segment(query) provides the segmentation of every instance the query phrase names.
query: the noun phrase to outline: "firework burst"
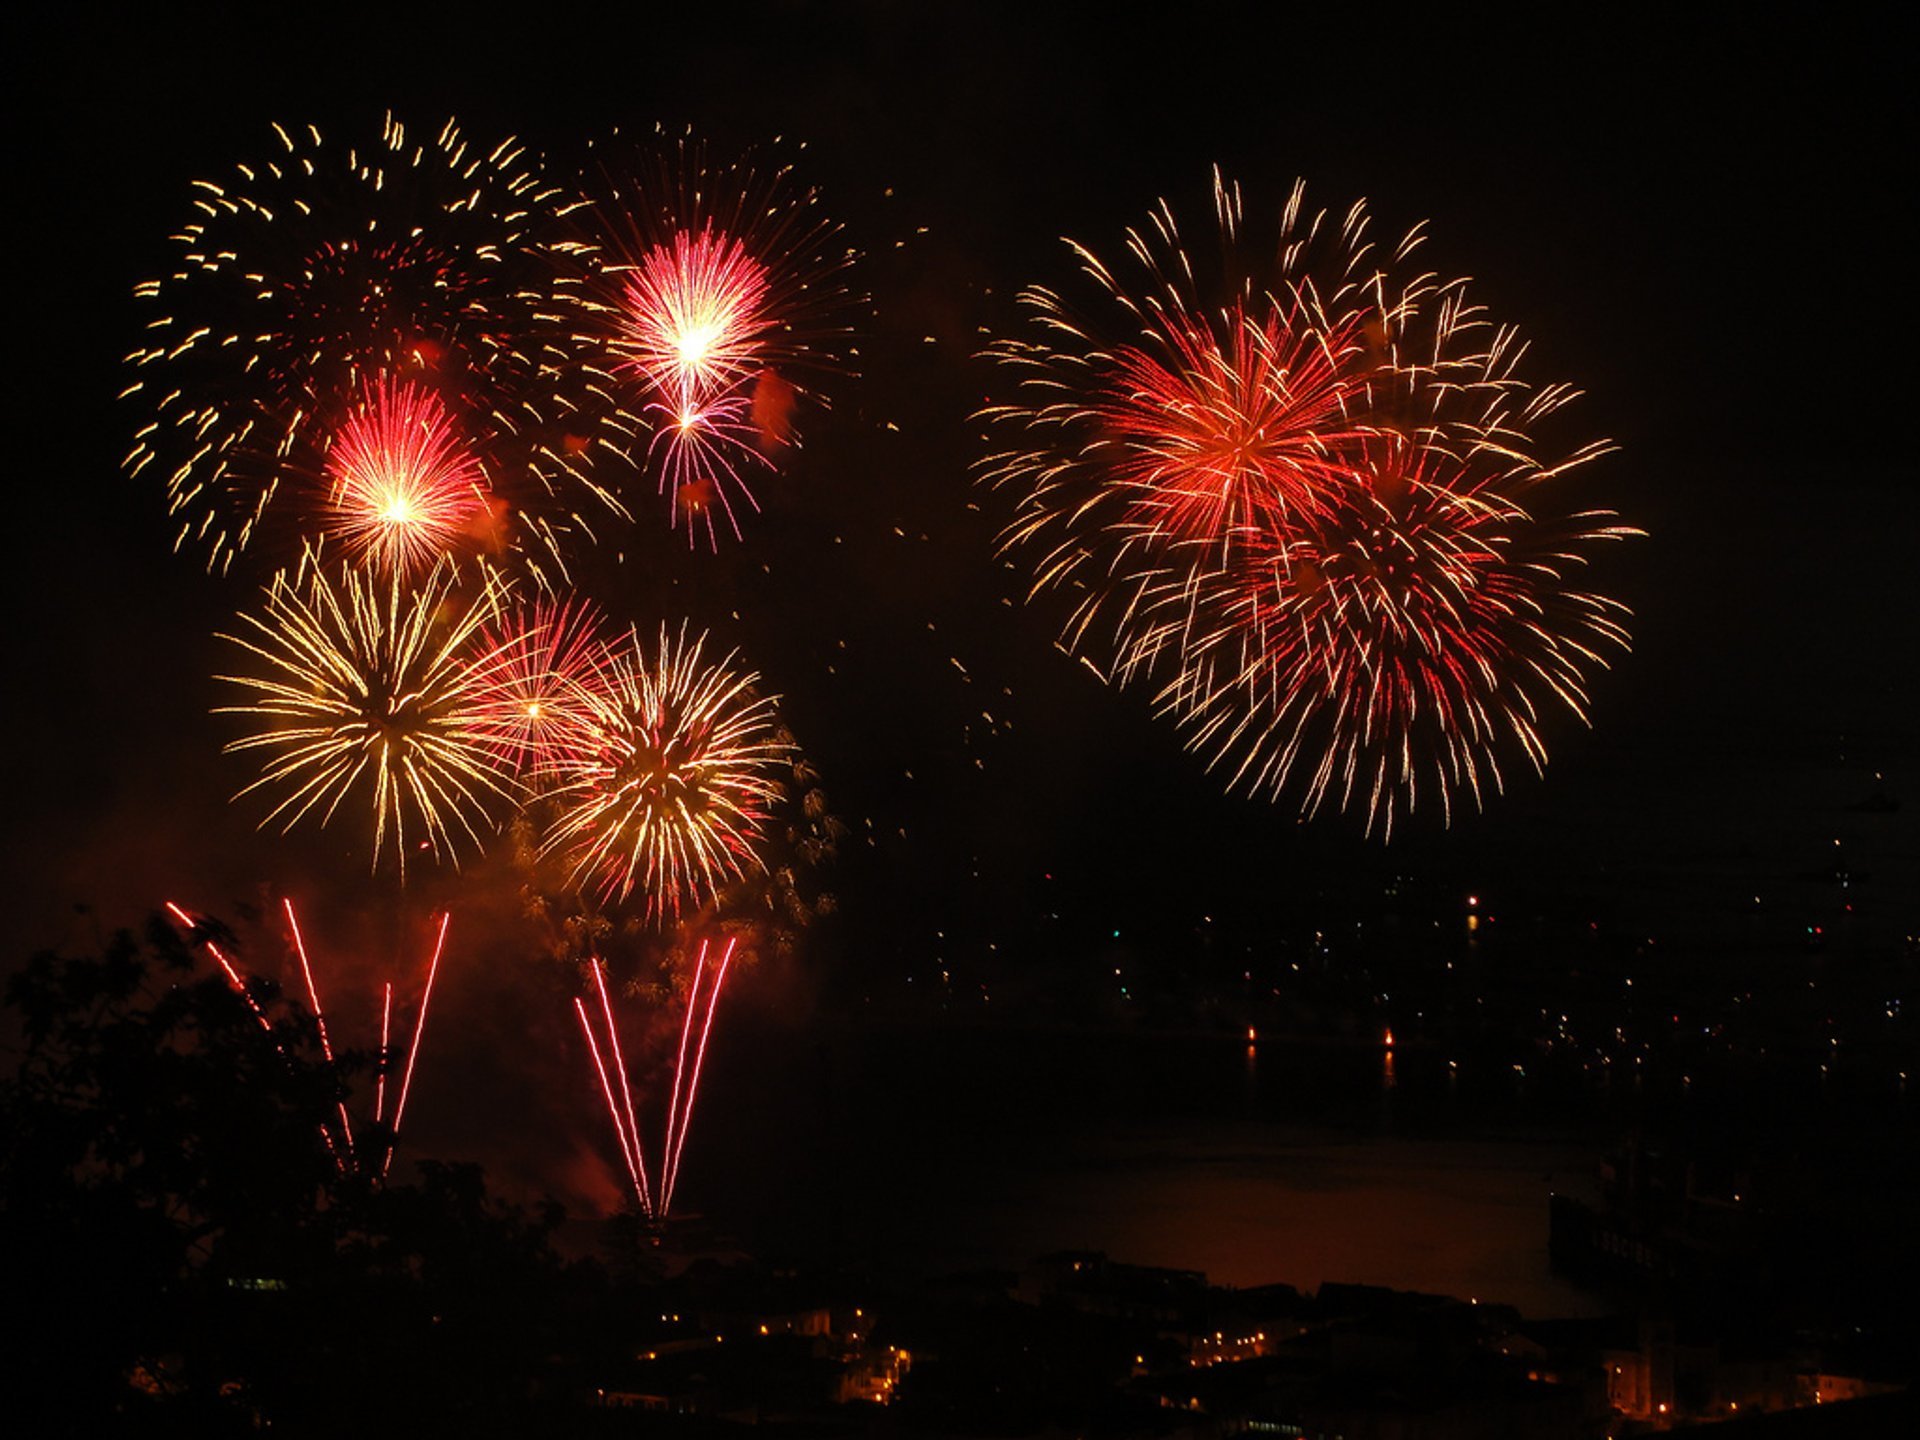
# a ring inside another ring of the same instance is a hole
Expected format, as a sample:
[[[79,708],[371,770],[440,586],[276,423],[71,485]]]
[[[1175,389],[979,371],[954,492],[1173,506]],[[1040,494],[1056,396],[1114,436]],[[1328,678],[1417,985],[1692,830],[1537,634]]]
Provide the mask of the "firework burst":
[[[220,711],[245,717],[254,729],[227,749],[265,752],[263,775],[240,793],[263,791],[279,797],[262,824],[279,821],[286,830],[313,814],[325,825],[351,794],[360,794],[372,803],[374,864],[390,838],[403,875],[410,844],[456,862],[463,842],[479,849],[494,826],[492,811],[517,797],[517,783],[504,757],[495,704],[497,681],[516,659],[517,641],[474,644],[500,604],[499,589],[490,583],[468,600],[456,595],[451,568],[439,565],[411,590],[398,580],[348,569],[331,579],[317,560],[305,567],[304,579],[277,576],[266,592],[262,615],[243,615],[244,631],[224,637],[255,661],[254,673],[219,677],[250,692],[248,700]]]
[[[1271,251],[1243,245],[1240,194],[1215,176],[1224,270],[1202,278],[1165,203],[1127,242],[1136,282],[1074,245],[1094,300],[1084,308],[1039,288],[1022,295],[1038,334],[996,342],[991,351],[1017,378],[1019,400],[984,412],[1006,446],[985,463],[984,479],[1015,497],[1003,545],[1034,557],[1031,599],[1052,590],[1071,597],[1061,643],[1117,684],[1150,684],[1156,705],[1233,784],[1361,812],[1385,834],[1421,794],[1482,800],[1501,783],[1499,752],[1515,745],[1536,769],[1546,760],[1540,722],[1552,707],[1585,716],[1585,674],[1626,642],[1621,606],[1566,585],[1595,542],[1635,534],[1604,511],[1556,517],[1553,482],[1608,448],[1594,443],[1547,462],[1536,436],[1573,393],[1518,377],[1519,345],[1466,302],[1463,282],[1443,282],[1411,266],[1419,231],[1382,252],[1361,204],[1337,221],[1307,210],[1296,186]]]
[[[732,652],[715,664],[704,659],[705,635],[688,641],[684,625],[676,637],[663,626],[651,652],[635,631],[606,657],[597,691],[589,694],[579,723],[535,776],[556,811],[542,843],[543,853],[564,853],[570,866],[570,883],[597,891],[604,901],[619,902],[640,889],[648,916],[673,917],[687,903],[701,903],[720,886],[760,865],[756,850],[789,748],[774,732],[774,701],[756,694],[757,675],[734,669]]]
[[[600,611],[589,602],[575,598],[560,601],[544,598],[510,611],[484,628],[478,640],[479,653],[500,657],[491,679],[490,721],[509,763],[521,773],[543,770],[579,740],[594,697],[605,693],[602,672],[607,654]]]
[[[431,380],[487,442],[472,452],[490,472],[488,486],[519,518],[512,540],[540,574],[563,566],[562,543],[589,526],[580,509],[624,512],[567,438],[578,401],[568,389],[562,344],[569,328],[553,295],[553,276],[574,244],[553,234],[569,203],[514,140],[484,150],[471,145],[451,121],[426,140],[389,118],[372,144],[324,144],[318,130],[275,128],[278,144],[264,161],[241,164],[229,181],[196,184],[192,219],[177,235],[174,268],[135,292],[150,309],[146,341],[128,357],[135,375],[125,394],[150,410],[126,461],[131,473],[163,476],[181,546],[204,549],[211,567],[223,571],[265,532],[310,539],[313,520],[299,476],[319,471],[343,420],[379,380]]]
[[[847,332],[838,316],[849,300],[838,276],[850,261],[837,224],[823,217],[814,193],[797,187],[789,167],[712,166],[699,145],[682,138],[631,164],[609,163],[584,183],[592,198],[592,258],[571,294],[578,304],[580,344],[602,392],[601,439],[655,477],[675,523],[715,545],[723,528],[739,537],[743,513],[759,508],[745,477],[754,470],[770,470],[797,436],[791,419],[805,376],[839,368]]]
[[[487,513],[487,493],[477,461],[457,435],[451,418],[431,390],[405,382],[393,383],[381,378],[344,422],[327,455],[326,529],[343,540],[350,554],[393,571],[417,571],[439,559]]]

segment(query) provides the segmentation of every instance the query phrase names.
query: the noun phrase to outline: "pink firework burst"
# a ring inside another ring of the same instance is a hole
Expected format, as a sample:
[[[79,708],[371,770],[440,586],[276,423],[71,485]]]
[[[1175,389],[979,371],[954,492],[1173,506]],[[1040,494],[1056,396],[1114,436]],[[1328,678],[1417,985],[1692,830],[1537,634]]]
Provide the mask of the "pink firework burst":
[[[639,370],[652,390],[678,407],[725,394],[760,367],[772,321],[766,307],[768,284],[766,268],[739,241],[704,228],[698,232],[679,231],[668,242],[650,249],[627,279],[620,353]]]
[[[843,368],[847,331],[841,317],[849,299],[839,277],[852,258],[811,192],[796,185],[789,166],[710,165],[700,144],[684,139],[637,150],[620,140],[605,148],[600,168],[582,182],[592,201],[583,272],[564,290],[577,315],[586,367],[597,374],[605,405],[590,418],[595,444],[615,451],[656,478],[675,525],[717,547],[723,527],[739,537],[743,516],[759,508],[748,481],[751,472],[774,473],[799,433],[794,419],[803,401],[815,399],[802,377]]]
[[[660,472],[660,490],[669,497],[671,524],[685,524],[690,536],[703,527],[710,545],[717,546],[716,514],[723,518],[736,539],[742,534],[735,503],[757,512],[758,504],[743,480],[743,470],[768,467],[769,462],[756,446],[758,431],[752,420],[750,398],[743,393],[708,399],[685,398],[674,404],[659,401],[646,407],[657,423],[647,451]]]
[[[487,512],[487,490],[478,462],[464,442],[446,408],[429,388],[383,377],[373,383],[341,425],[327,455],[324,527],[341,537],[356,558],[399,573],[423,569],[444,554]]]

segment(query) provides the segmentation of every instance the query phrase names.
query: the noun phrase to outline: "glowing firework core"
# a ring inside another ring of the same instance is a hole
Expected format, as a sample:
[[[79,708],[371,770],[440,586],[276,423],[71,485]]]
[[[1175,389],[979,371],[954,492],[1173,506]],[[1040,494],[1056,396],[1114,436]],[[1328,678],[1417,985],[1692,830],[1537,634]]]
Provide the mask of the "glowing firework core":
[[[574,883],[596,881],[603,896],[622,900],[639,886],[652,914],[676,914],[684,900],[710,891],[758,863],[754,851],[775,786],[771,771],[788,749],[772,735],[772,702],[751,693],[757,676],[730,671],[731,655],[713,667],[702,662],[703,636],[688,643],[684,631],[677,639],[662,629],[657,651],[650,656],[634,635],[608,659],[599,691],[588,696],[578,723],[541,772],[561,810],[545,841],[546,850],[565,849],[572,858]]]
[[[673,401],[683,428],[700,423],[700,401],[734,385],[754,368],[758,341],[769,327],[763,308],[768,286],[765,267],[750,256],[740,242],[703,229],[697,234],[679,231],[668,245],[657,246],[646,254],[626,285],[626,351],[654,388]]]
[[[435,396],[424,388],[381,380],[343,425],[328,458],[328,529],[345,537],[353,553],[395,571],[423,567],[445,552],[484,502],[485,488],[477,462],[456,437],[450,417]]]

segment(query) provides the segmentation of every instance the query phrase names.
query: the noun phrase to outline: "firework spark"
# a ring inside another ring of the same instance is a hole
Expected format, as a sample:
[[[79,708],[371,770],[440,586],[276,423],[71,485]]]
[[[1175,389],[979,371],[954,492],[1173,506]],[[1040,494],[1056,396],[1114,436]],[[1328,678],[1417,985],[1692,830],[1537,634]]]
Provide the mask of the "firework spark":
[[[280,796],[262,825],[278,820],[285,831],[314,813],[324,826],[351,794],[370,792],[375,866],[390,837],[403,876],[410,843],[457,864],[462,841],[480,849],[496,806],[516,799],[518,785],[503,755],[495,705],[498,681],[517,656],[517,643],[474,644],[498,610],[500,591],[490,582],[469,600],[455,595],[452,571],[437,566],[416,589],[404,589],[397,575],[383,579],[348,570],[331,580],[316,560],[303,581],[278,575],[265,593],[264,616],[242,615],[247,631],[223,637],[259,662],[257,673],[219,677],[250,692],[250,700],[219,710],[246,717],[255,729],[227,749],[266,752],[262,776],[239,793],[267,790]]]
[[[676,916],[684,903],[700,903],[720,886],[760,864],[755,849],[778,787],[777,771],[791,748],[775,736],[772,699],[755,694],[757,675],[735,670],[732,652],[713,665],[704,660],[705,635],[688,641],[684,625],[676,637],[663,626],[651,652],[635,631],[607,657],[599,691],[590,696],[578,726],[537,775],[557,813],[542,842],[542,853],[564,852],[571,866],[570,883],[596,889],[605,900],[622,901],[639,888],[650,917]]]
[[[135,291],[150,310],[146,341],[128,357],[135,375],[125,394],[150,410],[126,461],[130,473],[163,475],[181,546],[201,549],[221,572],[265,532],[311,539],[310,499],[297,478],[320,471],[340,422],[378,379],[432,381],[485,436],[474,461],[489,471],[486,488],[519,522],[509,539],[538,574],[564,569],[563,546],[572,536],[592,532],[582,509],[625,513],[615,495],[592,477],[589,455],[567,443],[583,398],[572,391],[563,347],[571,327],[553,279],[579,243],[557,235],[570,202],[515,140],[476,149],[451,121],[426,140],[389,117],[372,144],[323,143],[319,130],[274,128],[278,143],[264,160],[242,164],[227,182],[199,182],[171,271]]]
[[[1595,543],[1634,534],[1605,511],[1554,516],[1555,481],[1609,448],[1595,443],[1549,463],[1535,437],[1573,392],[1528,384],[1516,372],[1521,347],[1466,301],[1463,285],[1412,268],[1418,229],[1381,254],[1361,204],[1336,223],[1291,193],[1273,250],[1243,246],[1240,193],[1215,175],[1215,200],[1226,270],[1202,278],[1165,203],[1127,243],[1139,284],[1074,245],[1094,293],[1090,314],[1048,289],[1024,294],[1038,336],[998,341],[990,351],[1018,377],[1019,400],[984,412],[1007,446],[985,463],[983,478],[1015,496],[1003,546],[1034,556],[1031,600],[1050,590],[1072,595],[1061,643],[1116,684],[1151,683],[1156,708],[1187,729],[1189,743],[1241,786],[1359,810],[1385,834],[1422,793],[1482,801],[1502,784],[1498,752],[1515,745],[1536,769],[1546,761],[1541,719],[1553,707],[1585,716],[1585,674],[1626,641],[1623,607],[1566,585]]]

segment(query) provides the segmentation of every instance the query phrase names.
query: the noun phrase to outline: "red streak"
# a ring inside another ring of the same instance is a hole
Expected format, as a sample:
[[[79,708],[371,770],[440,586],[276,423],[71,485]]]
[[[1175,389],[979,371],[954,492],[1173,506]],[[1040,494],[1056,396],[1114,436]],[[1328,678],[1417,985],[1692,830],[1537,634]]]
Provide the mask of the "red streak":
[[[729,938],[708,995],[706,1012],[695,1058],[694,1069],[687,1088],[685,1108],[681,1115],[678,1139],[674,1144],[670,1162],[663,1175],[662,1215],[668,1209],[679,1172],[680,1153],[684,1145],[717,1004],[736,941]],[[690,996],[688,1014],[691,1019],[693,1000]],[[703,941],[701,959],[704,964],[706,946]]]
[[[272,1032],[272,1024],[249,990],[237,968],[213,942],[202,937],[195,941],[216,960],[233,989],[246,1002],[263,1029]],[[166,902],[166,908],[188,932],[191,941],[196,924],[185,910],[173,902]]]
[[[391,1162],[393,1150],[392,1140],[397,1138],[404,1112],[427,1016],[428,1009],[450,919],[450,912],[444,912],[440,925],[419,1010],[404,1072],[388,1148],[382,1167],[382,1177],[386,1174]]]
[[[662,1214],[670,1201],[673,1178],[673,1158],[676,1152],[676,1127],[679,1121],[679,1106],[685,1067],[685,1056],[707,956],[707,942],[703,940],[698,955],[683,1020],[683,1029],[674,1069],[674,1083],[671,1091],[662,1159]]]
[[[314,976],[290,899],[283,897],[283,907],[288,920],[297,955],[302,969],[323,1054],[330,1067],[335,1063]],[[354,1152],[354,1142],[350,1119],[343,1098],[337,1098],[336,1103],[341,1124],[344,1148],[349,1156]]]
[[[390,1047],[389,1042],[392,1001],[392,982],[385,982],[380,1041],[376,1077],[376,1092],[374,1114],[374,1124],[379,1124],[384,1113],[384,1103],[387,1075],[390,1063]]]
[[[246,1003],[261,1026],[271,1037],[274,1033],[272,1023],[250,992],[237,968],[213,942],[202,937],[194,941],[195,923],[186,911],[175,902],[166,902],[165,907],[187,931],[189,940],[199,944],[215,959],[232,988]],[[326,1126],[322,1124],[316,1127],[338,1169],[345,1171],[346,1164]],[[274,1036],[275,1050],[291,1063],[283,1047]]]
[[[626,1122],[631,1140],[632,1166],[635,1170],[637,1187],[643,1210],[652,1211],[649,1181],[633,1103],[633,1095],[604,978],[604,964],[595,960],[593,970],[607,1028],[609,1046],[614,1057],[626,1110]]]
[[[576,996],[574,1003],[600,1082],[610,1117],[613,1122],[636,1195],[645,1208],[645,1193],[642,1187],[635,1151],[631,1148],[627,1131],[623,1124],[619,1106],[615,1098],[607,1071],[583,1001]]]

